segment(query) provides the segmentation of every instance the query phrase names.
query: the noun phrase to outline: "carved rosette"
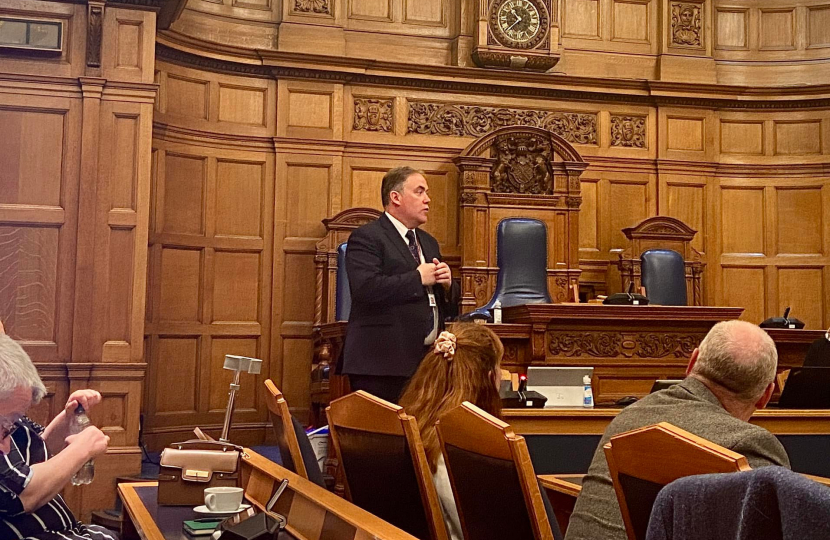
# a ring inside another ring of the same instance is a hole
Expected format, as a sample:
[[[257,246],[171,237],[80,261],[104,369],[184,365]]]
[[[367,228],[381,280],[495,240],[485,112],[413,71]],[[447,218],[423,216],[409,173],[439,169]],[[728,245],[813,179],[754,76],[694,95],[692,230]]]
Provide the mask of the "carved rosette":
[[[702,4],[694,3],[671,2],[671,33],[672,45],[676,45],[685,47],[702,48],[702,43],[701,37],[702,31]]]
[[[566,357],[586,357],[609,358],[619,357],[652,359],[668,357],[681,358],[688,358],[703,338],[704,334],[693,334],[641,332],[637,333],[592,331],[580,332],[548,330],[547,335],[549,353],[555,356]]]
[[[393,100],[389,99],[361,98],[354,98],[354,110],[353,131],[391,132],[393,121]]]
[[[513,109],[411,101],[408,105],[408,133],[439,135],[480,137],[499,128],[512,125],[539,127],[555,133],[571,143],[597,145],[597,114],[587,113],[543,111],[524,109]]]
[[[473,276],[473,294],[477,304],[482,305],[486,302],[487,298],[488,279],[485,274],[477,274]]]
[[[301,13],[310,13],[331,15],[329,0],[294,0],[294,11]]]
[[[619,116],[611,115],[611,146],[621,147],[642,148],[647,148],[646,129],[646,118],[638,116]]]
[[[498,138],[491,150],[491,156],[495,159],[496,163],[491,172],[491,189],[493,193],[552,194],[553,190],[552,176],[549,165],[552,160],[552,150],[549,140],[534,134],[524,133],[513,133]]]

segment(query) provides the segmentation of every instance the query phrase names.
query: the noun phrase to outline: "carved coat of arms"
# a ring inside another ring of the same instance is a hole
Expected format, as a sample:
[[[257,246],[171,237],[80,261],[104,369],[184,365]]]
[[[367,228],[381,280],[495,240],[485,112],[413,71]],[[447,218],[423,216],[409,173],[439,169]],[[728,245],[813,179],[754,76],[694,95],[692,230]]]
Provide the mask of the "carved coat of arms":
[[[549,165],[552,153],[549,141],[540,136],[527,134],[511,134],[498,139],[492,149],[492,155],[497,161],[491,173],[491,188],[494,193],[552,194],[552,178]]]

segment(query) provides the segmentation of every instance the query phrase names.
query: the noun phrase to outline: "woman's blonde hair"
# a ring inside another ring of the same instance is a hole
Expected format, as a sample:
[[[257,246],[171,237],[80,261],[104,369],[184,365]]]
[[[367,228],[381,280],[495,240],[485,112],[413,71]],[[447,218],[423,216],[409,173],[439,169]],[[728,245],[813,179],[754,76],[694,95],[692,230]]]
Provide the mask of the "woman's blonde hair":
[[[438,458],[441,453],[435,423],[443,415],[466,400],[498,418],[501,414],[501,402],[496,384],[500,377],[500,363],[504,349],[499,337],[490,329],[483,325],[471,324],[454,324],[452,331],[456,338],[455,353],[449,357],[440,352],[436,353],[434,349],[427,353],[401,396],[400,403],[408,413],[416,418],[428,460],[434,473]]]

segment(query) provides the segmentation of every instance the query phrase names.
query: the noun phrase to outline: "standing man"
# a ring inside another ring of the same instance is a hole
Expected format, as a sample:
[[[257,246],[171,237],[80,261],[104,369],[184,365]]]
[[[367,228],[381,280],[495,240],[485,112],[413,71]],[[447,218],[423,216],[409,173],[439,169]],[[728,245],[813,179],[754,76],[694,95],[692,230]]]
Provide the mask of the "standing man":
[[[391,170],[383,177],[381,195],[385,212],[379,219],[355,230],[347,241],[346,264],[352,302],[343,356],[343,373],[348,375],[352,390],[363,390],[391,402],[396,402],[407,381],[416,370],[428,347],[443,328],[443,314],[448,290],[451,283],[451,272],[446,263],[442,262],[438,243],[432,236],[417,228],[427,222],[430,201],[427,183],[423,173],[410,167],[399,167]]]

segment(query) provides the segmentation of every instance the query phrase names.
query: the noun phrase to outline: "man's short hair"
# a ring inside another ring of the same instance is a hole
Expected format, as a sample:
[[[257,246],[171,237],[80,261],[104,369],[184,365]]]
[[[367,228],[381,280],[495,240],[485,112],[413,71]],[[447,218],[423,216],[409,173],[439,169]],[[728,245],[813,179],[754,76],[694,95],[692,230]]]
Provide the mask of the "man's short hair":
[[[38,374],[36,369],[29,356],[18,343],[6,334],[0,334],[0,400],[5,399],[13,393],[17,387],[30,387],[32,391],[32,404],[38,403],[47,393],[46,389]]]
[[[760,398],[767,387],[774,379],[777,368],[778,356],[775,344],[768,334],[758,326],[742,321],[733,320],[717,323],[710,331],[699,346],[699,357],[692,370],[692,374],[698,374],[728,390],[740,401],[753,402]]]
[[[385,209],[390,204],[390,193],[393,191],[401,192],[404,184],[407,179],[414,174],[419,174],[423,175],[423,172],[408,166],[401,166],[389,170],[383,177],[381,189],[382,204]]]

